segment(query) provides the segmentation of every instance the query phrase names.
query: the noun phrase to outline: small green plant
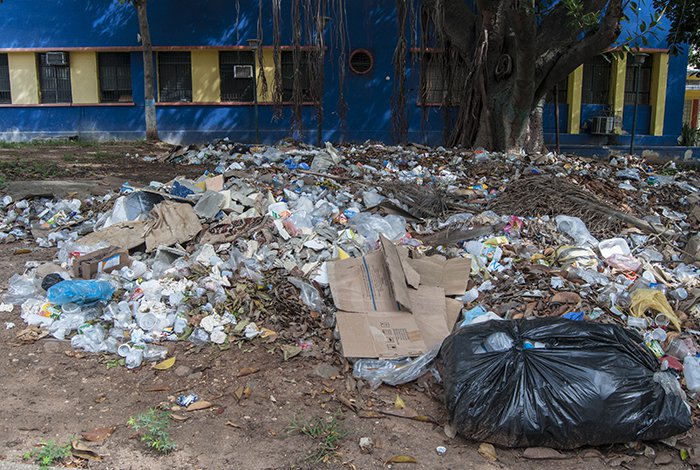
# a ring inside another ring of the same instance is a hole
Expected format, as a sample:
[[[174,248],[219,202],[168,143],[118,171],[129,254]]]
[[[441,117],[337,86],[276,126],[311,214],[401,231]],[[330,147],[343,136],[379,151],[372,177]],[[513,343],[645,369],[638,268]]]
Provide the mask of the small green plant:
[[[347,436],[347,432],[341,428],[337,418],[335,416],[330,420],[325,420],[321,418],[317,418],[307,421],[300,421],[296,420],[292,421],[289,427],[288,433],[300,433],[309,437],[317,441],[317,449],[308,455],[306,460],[314,463],[327,462],[336,454],[340,441]]]
[[[123,358],[117,358],[113,359],[109,359],[105,361],[106,366],[108,370],[117,367],[121,366],[125,366],[125,359]]]
[[[71,439],[69,439],[67,443],[63,445],[61,445],[52,440],[46,441],[42,441],[39,447],[27,452],[23,456],[24,459],[39,464],[41,470],[47,469],[50,465],[62,462],[66,459],[71,457]]]
[[[700,130],[692,128],[689,124],[685,123],[684,124],[681,131],[680,141],[680,145],[685,146],[697,146],[700,142]]]
[[[155,408],[151,408],[146,412],[130,418],[127,423],[130,427],[141,434],[140,439],[147,447],[161,454],[166,454],[175,450],[176,446],[167,430],[170,423],[170,413]]]

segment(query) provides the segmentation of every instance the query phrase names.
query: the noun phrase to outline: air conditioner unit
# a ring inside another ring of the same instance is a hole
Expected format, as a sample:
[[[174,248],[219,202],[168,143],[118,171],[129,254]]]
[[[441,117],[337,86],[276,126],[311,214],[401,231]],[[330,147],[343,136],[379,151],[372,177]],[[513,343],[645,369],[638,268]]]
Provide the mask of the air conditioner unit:
[[[253,66],[249,65],[234,65],[234,78],[239,78],[248,79],[253,78]]]
[[[614,125],[615,121],[613,116],[600,116],[592,118],[591,134],[595,134],[608,135],[613,133]]]
[[[46,61],[47,65],[63,66],[68,64],[68,54],[65,52],[46,52]]]

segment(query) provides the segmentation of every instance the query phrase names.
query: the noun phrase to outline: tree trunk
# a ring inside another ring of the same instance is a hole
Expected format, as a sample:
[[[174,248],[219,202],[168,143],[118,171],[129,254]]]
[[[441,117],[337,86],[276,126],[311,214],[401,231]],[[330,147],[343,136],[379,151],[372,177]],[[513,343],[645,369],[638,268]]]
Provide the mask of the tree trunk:
[[[526,3],[516,0],[475,0],[476,6],[473,14],[464,0],[424,0],[426,8],[432,11],[432,20],[436,27],[439,48],[456,50],[468,68],[466,81],[457,85],[463,88],[455,127],[450,139],[450,144],[464,147],[482,147],[497,151],[519,151],[540,152],[545,150],[542,121],[545,94],[582,63],[609,48],[620,33],[620,22],[623,15],[623,0],[581,0],[582,10],[580,15],[593,13],[599,15],[599,23],[587,26],[578,24],[566,2],[557,2],[541,17]]]
[[[544,142],[543,115],[545,100],[541,98],[531,113],[529,120],[529,124],[526,132],[525,151],[530,154],[535,153],[545,153],[547,150]]]
[[[149,141],[159,141],[156,117],[154,85],[154,66],[152,46],[149,24],[147,14],[147,0],[132,0],[137,10],[140,34],[143,47],[144,79],[145,114],[146,130],[146,139]]]

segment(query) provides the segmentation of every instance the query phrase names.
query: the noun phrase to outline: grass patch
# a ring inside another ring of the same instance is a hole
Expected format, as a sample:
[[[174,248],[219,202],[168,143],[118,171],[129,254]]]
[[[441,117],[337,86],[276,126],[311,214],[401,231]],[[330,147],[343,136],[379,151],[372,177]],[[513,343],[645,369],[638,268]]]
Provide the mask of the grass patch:
[[[71,451],[71,439],[69,439],[67,443],[63,445],[61,445],[52,440],[46,441],[42,441],[38,447],[24,454],[23,458],[39,465],[42,470],[46,469],[50,466],[64,461],[72,456]]]
[[[288,433],[300,433],[316,441],[317,446],[316,450],[307,455],[306,460],[313,463],[327,462],[336,455],[339,444],[347,435],[347,431],[342,429],[336,417],[329,420],[318,418],[306,421],[295,420],[290,424]]]
[[[70,154],[64,154],[61,156],[61,160],[68,162],[74,162],[78,160],[78,157],[74,155]]]
[[[121,155],[110,152],[100,151],[98,151],[94,153],[93,158],[98,161],[104,162],[116,159],[120,157],[120,156]]]
[[[25,179],[31,179],[36,178],[43,179],[59,175],[61,170],[55,162],[47,163],[33,161],[31,162],[24,162],[17,160],[15,161],[0,161],[0,175],[10,180]]]
[[[140,440],[149,448],[160,454],[166,454],[176,450],[176,445],[167,431],[170,424],[170,413],[155,408],[151,408],[146,412],[130,418],[127,423],[131,428],[140,433]]]

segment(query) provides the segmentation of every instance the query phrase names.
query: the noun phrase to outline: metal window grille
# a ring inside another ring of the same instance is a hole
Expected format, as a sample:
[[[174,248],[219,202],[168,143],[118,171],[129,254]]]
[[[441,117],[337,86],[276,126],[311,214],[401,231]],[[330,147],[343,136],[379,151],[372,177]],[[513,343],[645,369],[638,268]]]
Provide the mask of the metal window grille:
[[[188,51],[184,52],[158,52],[158,66],[159,100],[162,102],[192,102],[192,96],[191,53]]]
[[[563,79],[558,85],[558,103],[563,104],[567,103],[568,95],[568,79]],[[554,88],[547,93],[546,98],[546,102],[550,103],[554,103]]]
[[[650,105],[651,86],[652,66],[653,56],[647,57],[645,61],[639,68],[633,64],[634,58],[629,54],[627,62],[625,85],[625,97],[624,101],[625,105],[634,105],[637,81],[637,74],[640,73],[639,105]]]
[[[428,104],[444,104],[457,105],[462,91],[463,78],[466,76],[466,69],[461,63],[455,68],[444,69],[441,63],[442,55],[435,53],[429,53],[424,55],[421,65],[421,102]],[[448,72],[454,74],[451,80],[447,77]],[[452,82],[448,91],[447,81]]]
[[[0,103],[5,104],[11,103],[11,96],[9,75],[8,56],[7,54],[0,54]]]
[[[131,72],[131,62],[129,53],[112,52],[98,53],[100,91],[102,102],[131,102],[133,99],[132,93]]]
[[[599,56],[584,65],[582,91],[582,102],[590,104],[609,104],[609,95],[611,68],[611,63],[603,57]]]
[[[293,100],[294,82],[295,71],[294,66],[294,51],[281,51],[282,80],[282,98],[284,102],[289,102]],[[300,86],[303,101],[312,101],[310,86],[309,68],[311,56],[309,51],[300,51],[301,57],[299,69],[300,79]]]
[[[228,102],[253,102],[255,98],[255,57],[253,51],[221,51],[219,54],[221,86],[221,101]],[[253,71],[252,76],[248,77],[236,76],[236,65],[241,70],[240,66],[250,66]]]
[[[692,100],[685,100],[684,102],[683,115],[683,123],[686,124],[690,125],[691,124],[692,104]]]
[[[423,77],[422,84],[422,101],[426,103],[432,103],[439,104],[443,102],[444,96],[444,90],[443,79],[438,58],[431,54],[425,56],[423,61],[422,76]]]
[[[39,75],[41,103],[71,103],[72,99],[70,73],[69,60],[66,61],[66,65],[49,65],[47,62],[47,53],[39,53]],[[69,53],[65,52],[67,58],[69,58]]]

